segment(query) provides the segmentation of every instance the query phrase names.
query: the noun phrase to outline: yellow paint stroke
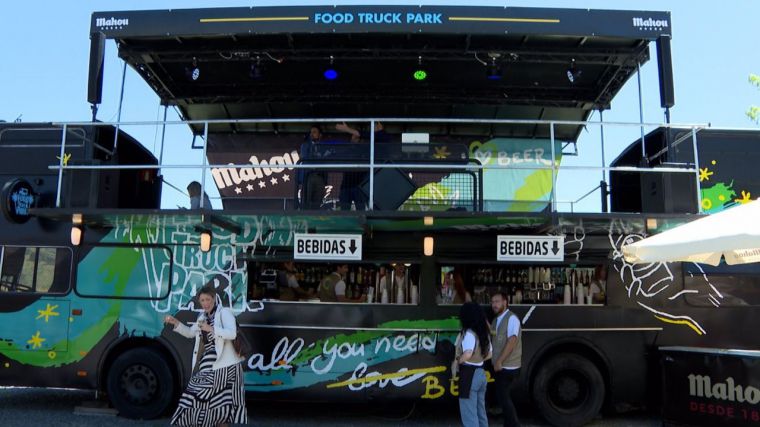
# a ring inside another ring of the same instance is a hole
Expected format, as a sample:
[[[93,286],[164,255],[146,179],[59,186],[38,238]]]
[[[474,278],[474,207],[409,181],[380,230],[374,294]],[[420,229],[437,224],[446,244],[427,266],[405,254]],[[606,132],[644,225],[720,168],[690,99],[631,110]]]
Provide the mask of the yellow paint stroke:
[[[360,384],[387,379],[391,379],[412,376],[410,375],[433,373],[444,372],[447,368],[443,366],[414,369],[405,371],[379,375],[362,377],[363,378],[352,379],[337,383],[330,384],[325,388],[334,388],[347,386],[355,384]]]
[[[201,23],[218,23],[241,22],[263,22],[286,21],[308,21],[310,17],[262,17],[256,18],[253,17],[249,18],[203,18],[198,21]]]
[[[703,335],[703,332],[699,330],[699,328],[692,322],[688,320],[683,319],[677,320],[670,319],[655,315],[654,317],[662,321],[667,323],[678,324],[684,324],[688,326],[694,330],[698,335]]]
[[[705,168],[700,168],[699,171],[699,178],[700,182],[705,181],[709,181],[710,177],[715,173],[710,171],[709,170],[706,166]]]
[[[59,316],[59,313],[54,311],[58,306],[59,305],[54,305],[46,304],[46,306],[45,310],[37,310],[39,314],[36,318],[37,319],[43,318],[44,316],[46,324],[48,321],[50,316]]]
[[[751,201],[751,193],[746,191],[741,191],[742,198],[740,199],[735,199],[735,203],[736,202],[743,204],[749,203]]]
[[[528,23],[560,23],[560,19],[550,19],[528,18],[499,18],[477,17],[449,17],[449,21],[467,21],[490,22],[505,22]]]

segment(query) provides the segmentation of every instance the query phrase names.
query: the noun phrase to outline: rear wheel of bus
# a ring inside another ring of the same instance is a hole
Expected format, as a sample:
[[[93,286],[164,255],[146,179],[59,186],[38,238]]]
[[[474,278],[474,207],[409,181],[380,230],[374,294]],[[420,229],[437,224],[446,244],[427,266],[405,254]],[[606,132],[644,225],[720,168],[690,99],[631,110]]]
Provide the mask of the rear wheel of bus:
[[[121,416],[136,419],[150,419],[158,417],[166,413],[173,400],[176,393],[176,384],[171,367],[165,357],[157,351],[146,348],[138,348],[124,352],[115,359],[108,372],[106,388],[111,402]]]
[[[605,396],[605,387],[604,378],[594,363],[582,356],[571,353],[561,353],[543,362],[534,379],[532,389],[533,400],[544,418],[555,426],[581,426],[592,420],[599,412],[603,404]]]

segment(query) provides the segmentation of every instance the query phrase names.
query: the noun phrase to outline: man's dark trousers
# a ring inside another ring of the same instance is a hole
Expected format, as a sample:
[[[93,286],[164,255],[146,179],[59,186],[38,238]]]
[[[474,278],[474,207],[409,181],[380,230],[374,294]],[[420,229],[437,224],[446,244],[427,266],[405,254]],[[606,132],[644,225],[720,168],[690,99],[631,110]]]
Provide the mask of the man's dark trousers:
[[[505,427],[519,427],[520,425],[510,393],[512,385],[519,376],[520,368],[512,370],[503,369],[496,373],[495,374],[495,382],[498,400],[502,408]]]

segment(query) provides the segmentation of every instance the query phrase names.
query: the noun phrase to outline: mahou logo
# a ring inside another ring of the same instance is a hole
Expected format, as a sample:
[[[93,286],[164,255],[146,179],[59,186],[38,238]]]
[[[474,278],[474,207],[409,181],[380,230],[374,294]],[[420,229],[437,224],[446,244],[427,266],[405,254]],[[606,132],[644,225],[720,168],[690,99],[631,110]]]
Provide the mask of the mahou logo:
[[[633,26],[641,30],[661,30],[669,27],[667,20],[654,19],[652,18],[635,17],[631,20],[633,21]]]
[[[760,402],[760,389],[750,386],[744,386],[735,384],[733,377],[726,378],[725,382],[713,382],[710,376],[690,374],[688,375],[690,396],[718,399],[733,402],[756,404]]]
[[[97,18],[95,24],[98,27],[102,29],[116,29],[116,28],[120,29],[124,27],[129,25],[129,19],[122,19],[111,17],[109,18]]]

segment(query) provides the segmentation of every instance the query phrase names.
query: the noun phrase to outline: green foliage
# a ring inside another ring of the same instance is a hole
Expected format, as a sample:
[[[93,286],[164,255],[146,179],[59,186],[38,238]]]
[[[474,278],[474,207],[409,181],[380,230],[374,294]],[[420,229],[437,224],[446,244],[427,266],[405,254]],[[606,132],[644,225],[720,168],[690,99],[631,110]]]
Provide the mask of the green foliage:
[[[760,123],[760,107],[756,106],[751,106],[746,113],[748,117],[756,123]],[[759,88],[760,88],[760,75],[754,74],[749,74],[749,83]]]

